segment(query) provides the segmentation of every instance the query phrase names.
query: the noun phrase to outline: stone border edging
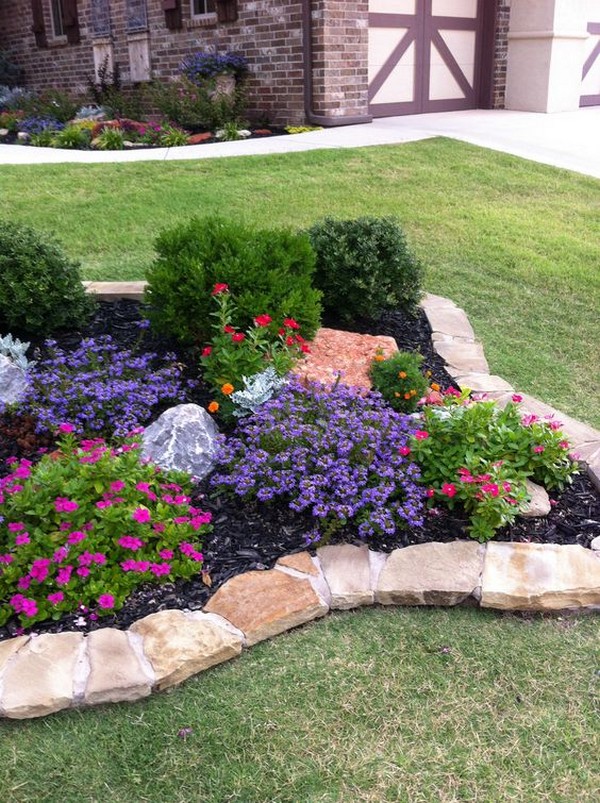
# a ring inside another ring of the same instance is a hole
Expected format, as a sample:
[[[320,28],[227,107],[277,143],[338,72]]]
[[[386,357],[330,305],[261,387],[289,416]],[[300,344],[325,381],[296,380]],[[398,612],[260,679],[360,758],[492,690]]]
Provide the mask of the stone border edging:
[[[522,611],[555,611],[569,609],[600,609],[600,553],[579,546],[489,541],[483,545],[473,541],[462,540],[446,543],[428,543],[395,550],[388,555],[350,544],[320,547],[315,558],[305,551],[280,558],[271,570],[246,572],[230,579],[211,597],[202,611],[164,610],[136,621],[127,632],[108,627],[86,634],[70,632],[17,637],[0,643],[0,715],[16,719],[36,718],[71,707],[136,700],[175,685],[197,673],[240,654],[243,648],[327,614],[331,610],[344,610],[372,604],[453,606],[469,600],[481,607]],[[464,311],[443,297],[427,295],[421,304],[432,327],[434,346],[459,386],[486,393],[503,405],[515,391],[502,378],[490,375],[485,356]],[[522,407],[528,412],[556,417],[584,461],[593,484],[600,490],[600,432],[525,394]],[[108,283],[90,282],[85,288],[106,300],[121,298],[142,299],[144,282]]]

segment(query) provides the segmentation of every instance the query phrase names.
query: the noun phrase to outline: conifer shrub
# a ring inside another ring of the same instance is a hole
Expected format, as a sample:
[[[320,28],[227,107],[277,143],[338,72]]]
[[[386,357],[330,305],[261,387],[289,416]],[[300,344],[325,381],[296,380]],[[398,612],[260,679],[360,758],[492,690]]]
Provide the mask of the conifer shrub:
[[[0,331],[8,332],[26,338],[50,334],[83,324],[93,309],[93,301],[85,292],[81,282],[79,263],[69,259],[57,241],[26,225],[0,220]]]
[[[409,248],[404,233],[396,220],[392,218],[363,217],[349,220],[322,219],[309,229],[308,234],[316,255],[315,285],[323,292],[323,308],[325,313],[333,314],[348,323],[361,319],[376,319],[384,310],[401,309],[409,313],[413,312],[421,296],[421,265]]]
[[[153,327],[164,335],[174,337],[182,344],[198,346],[212,337],[211,314],[213,310],[211,294],[216,283],[226,283],[236,299],[236,319],[233,323],[237,328],[248,329],[257,314],[268,315],[274,320],[293,318],[299,323],[306,338],[312,337],[318,328],[320,319],[320,292],[312,286],[315,257],[307,236],[286,230],[257,229],[218,217],[196,218],[162,232],[155,242],[157,257],[146,273],[147,282],[146,299],[149,305],[148,315]]]

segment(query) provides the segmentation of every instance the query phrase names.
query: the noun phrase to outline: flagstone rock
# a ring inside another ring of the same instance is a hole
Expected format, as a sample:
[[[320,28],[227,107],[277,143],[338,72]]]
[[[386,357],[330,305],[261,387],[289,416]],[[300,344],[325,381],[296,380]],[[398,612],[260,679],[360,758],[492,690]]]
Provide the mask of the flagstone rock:
[[[587,466],[587,473],[592,483],[596,489],[600,492],[600,459],[593,464]]]
[[[16,654],[20,648],[26,644],[30,637],[28,636],[20,636],[0,642],[0,688],[1,690],[2,676],[3,671]],[[1,707],[1,693],[0,695],[0,709]]]
[[[469,389],[475,392],[486,393],[493,393],[500,392],[504,393],[513,392],[514,388],[505,380],[499,376],[482,373],[473,373],[459,374],[451,369],[450,372],[462,389]]]
[[[447,366],[455,369],[463,374],[468,373],[489,373],[489,367],[483,351],[483,347],[478,343],[452,342],[446,342],[436,341],[434,344],[434,349],[437,353],[446,362]]]
[[[152,424],[143,433],[142,453],[144,457],[151,460],[164,469],[176,469],[189,472],[194,478],[201,479],[209,473],[214,464],[215,440],[219,430],[211,416],[201,406],[194,404],[181,404],[167,410]]]
[[[426,306],[424,309],[433,332],[437,332],[458,337],[462,337],[469,338],[474,340],[475,337],[473,329],[464,311],[458,307],[432,306]]]
[[[245,634],[248,646],[326,614],[329,608],[308,579],[297,578],[278,570],[251,571],[228,580],[212,597],[203,610],[218,614],[226,619]]]
[[[477,595],[481,580],[485,547],[475,542],[467,541],[456,541],[447,543],[427,543],[394,550],[390,555],[380,575],[374,600],[380,604],[421,605],[456,605],[472,595]]]
[[[489,542],[487,546],[482,581],[481,606],[506,610],[541,611],[600,606],[600,554],[576,545]]]
[[[597,536],[591,541],[590,548],[595,551],[600,551],[600,536]]]
[[[300,572],[314,576],[318,576],[319,572],[317,568],[313,562],[309,553],[305,551],[285,556],[277,560],[275,566],[290,568]]]
[[[369,368],[378,350],[387,358],[398,351],[395,339],[385,336],[376,336],[347,332],[325,328],[320,328],[310,346],[311,352],[294,366],[293,371],[303,382],[317,381],[329,386],[336,382],[341,371],[341,383],[370,390]]]
[[[153,680],[142,665],[140,658],[133,647],[132,641],[126,632],[112,628],[105,628],[94,631],[87,636],[90,671],[84,695],[84,703],[89,704],[137,700],[150,694]]]
[[[220,626],[203,614],[193,617],[178,610],[166,610],[147,616],[133,624],[129,631],[142,635],[144,654],[151,663],[156,679],[155,690],[162,690],[180,683],[191,676],[219,663],[226,661],[240,654],[242,647],[242,638]]]
[[[8,357],[4,354],[0,354],[0,403],[11,404],[17,402],[23,394],[28,386],[27,374]]]
[[[369,551],[366,545],[356,546],[349,544],[330,545],[319,548],[317,552],[326,581],[331,591],[331,608],[344,610],[363,605],[369,605],[374,603],[374,592],[371,582],[371,572],[369,558]]]
[[[457,308],[457,305],[451,300],[434,294],[426,293],[419,304],[423,309],[436,308]]]
[[[42,634],[31,638],[7,664],[3,676],[3,690],[0,705],[4,715],[9,718],[24,719],[47,715],[71,706],[74,701],[74,678],[77,664],[81,659],[83,644],[83,636],[79,633]]]
[[[524,518],[537,518],[547,516],[551,509],[550,500],[548,494],[544,488],[527,479],[525,482],[527,492],[530,498],[519,515]]]

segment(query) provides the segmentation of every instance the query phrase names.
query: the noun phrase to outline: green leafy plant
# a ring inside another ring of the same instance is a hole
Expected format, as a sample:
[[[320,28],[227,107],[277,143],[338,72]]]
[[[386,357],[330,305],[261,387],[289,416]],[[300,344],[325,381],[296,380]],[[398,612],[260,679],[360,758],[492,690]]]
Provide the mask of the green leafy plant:
[[[245,333],[238,331],[233,324],[236,316],[236,308],[227,285],[218,282],[213,289],[212,296],[218,308],[210,314],[215,320],[211,344],[203,349],[201,360],[204,379],[211,387],[216,398],[208,406],[210,412],[217,412],[226,420],[237,415],[234,396],[245,385],[247,390],[249,378],[264,371],[268,365],[277,377],[285,376],[302,355],[309,352],[309,348],[299,330],[299,325],[294,319],[286,318],[276,324],[268,314],[255,315],[253,325]]]
[[[51,117],[62,123],[66,123],[75,117],[79,104],[69,93],[61,91],[57,89],[49,89],[40,93],[31,95],[24,100],[21,107],[27,116]]]
[[[190,505],[191,484],[187,473],[164,471],[140,459],[139,441],[134,438],[128,439],[115,449],[109,449],[101,439],[83,442],[78,446],[68,424],[62,424],[57,453],[44,456],[34,467],[28,461],[14,462],[12,473],[0,481],[0,626],[15,615],[24,626],[77,611],[92,612],[95,617],[118,610],[135,587],[147,582],[164,583],[198,574],[202,564],[199,540],[209,529],[210,515]]]
[[[241,129],[237,122],[233,121],[225,122],[221,129],[217,130],[215,134],[216,138],[225,141],[236,141],[244,138],[250,135],[250,132],[244,129]]]
[[[83,149],[89,147],[91,140],[91,132],[89,127],[84,126],[77,124],[67,126],[56,134],[53,141],[53,147],[71,149]]]
[[[0,221],[0,331],[10,331],[19,336],[43,336],[70,327],[76,327],[86,321],[93,307],[93,301],[85,292],[81,282],[79,263],[70,260],[59,245],[51,238],[27,226],[7,221]]]
[[[422,373],[420,367],[423,358],[418,354],[406,352],[399,352],[386,359],[382,353],[378,351],[370,367],[369,373],[374,389],[380,392],[391,407],[399,412],[410,413],[416,410],[418,401],[424,396],[428,388],[428,381]]]
[[[23,115],[21,111],[6,111],[0,113],[0,129],[6,129],[9,133],[13,134],[17,132],[19,124],[19,122]]]
[[[312,226],[307,232],[316,254],[315,284],[323,293],[323,305],[325,313],[333,313],[349,323],[360,318],[374,319],[385,310],[398,309],[411,313],[420,299],[422,271],[420,264],[409,248],[403,231],[395,219],[364,217],[351,220],[338,220],[326,218]]]
[[[169,125],[162,129],[158,140],[161,146],[166,147],[171,147],[184,146],[188,144],[189,133],[175,126]]]
[[[259,310],[277,321],[290,317],[298,321],[306,338],[310,339],[318,328],[320,316],[320,293],[312,287],[314,255],[307,237],[285,230],[258,229],[219,217],[192,218],[189,222],[161,232],[154,245],[158,256],[146,273],[147,282],[146,297],[149,307],[148,315],[154,328],[162,334],[175,337],[182,343],[198,346],[211,339],[211,292],[216,282],[226,283],[237,301],[237,327],[248,328]]]
[[[32,146],[39,147],[53,147],[55,143],[57,132],[51,129],[44,129],[46,130],[31,134],[29,141]]]
[[[424,406],[422,428],[413,435],[411,447],[415,459],[421,468],[422,481],[428,485],[431,498],[444,501],[451,507],[460,502],[471,519],[470,535],[482,541],[492,538],[497,528],[514,520],[526,496],[524,481],[530,479],[550,489],[564,489],[577,471],[577,465],[569,457],[569,444],[560,429],[560,423],[552,419],[543,420],[534,415],[522,415],[518,406],[518,396],[502,410],[492,401],[469,401],[467,393],[450,390],[440,404]]]
[[[95,147],[101,150],[123,150],[124,148],[125,134],[122,129],[115,127],[107,127],[102,130],[92,142]]]

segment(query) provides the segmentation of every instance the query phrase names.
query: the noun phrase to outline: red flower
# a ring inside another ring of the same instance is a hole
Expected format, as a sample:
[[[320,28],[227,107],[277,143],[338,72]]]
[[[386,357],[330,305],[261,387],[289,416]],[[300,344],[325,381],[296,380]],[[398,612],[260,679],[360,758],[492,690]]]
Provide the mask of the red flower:
[[[232,341],[235,342],[242,342],[245,338],[245,334],[243,333],[236,333],[232,334]]]
[[[451,483],[442,484],[441,493],[451,498],[456,494],[456,486]]]
[[[296,334],[295,337],[296,341],[300,343],[306,342],[305,341],[305,339],[300,334]]]
[[[228,284],[222,283],[216,283],[212,291],[211,295],[215,296],[229,291],[229,287]]]
[[[287,336],[285,342],[287,346],[293,346],[295,343],[294,338],[291,336]]]
[[[411,453],[411,449],[407,446],[402,446],[404,447],[400,447],[399,452],[402,456],[406,456],[410,454]]]
[[[305,343],[302,343],[300,347],[302,353],[308,354],[311,353],[310,350],[309,346]]]
[[[228,325],[225,326],[223,330],[226,333],[231,334],[235,333],[235,331],[234,327],[228,324]]]
[[[284,326],[291,329],[299,329],[300,327],[298,323],[292,318],[285,318],[283,322]]]
[[[428,438],[429,437],[429,433],[425,431],[419,430],[418,430],[414,433],[414,437],[418,440],[424,440]]]
[[[434,489],[428,489],[426,492],[426,496],[429,498],[431,498],[433,497],[435,493]]]
[[[262,327],[267,326],[271,323],[272,319],[268,314],[262,314],[255,317],[254,321],[257,325]]]
[[[202,357],[207,357],[211,354],[212,350],[212,346],[208,346],[204,348],[202,352]]]

